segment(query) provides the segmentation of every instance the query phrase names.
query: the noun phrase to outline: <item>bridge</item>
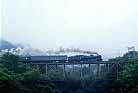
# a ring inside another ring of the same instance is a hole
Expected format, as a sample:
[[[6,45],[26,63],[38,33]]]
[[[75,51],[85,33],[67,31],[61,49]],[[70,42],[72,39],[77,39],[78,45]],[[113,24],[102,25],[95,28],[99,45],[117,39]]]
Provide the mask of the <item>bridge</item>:
[[[58,69],[58,67],[62,68],[62,72],[63,80],[66,80],[67,77],[66,68],[69,67],[71,68],[71,71],[69,71],[73,74],[71,75],[75,75],[75,67],[76,65],[79,69],[79,73],[80,73],[79,79],[82,80],[83,78],[83,69],[85,65],[89,70],[88,72],[91,73],[93,73],[92,69],[93,71],[92,67],[94,67],[96,72],[95,71],[96,75],[96,79],[99,80],[100,80],[102,75],[101,74],[102,70],[101,67],[103,66],[105,67],[106,75],[110,73],[111,71],[111,75],[113,71],[116,74],[115,77],[118,78],[118,73],[120,69],[121,69],[124,64],[127,64],[127,62],[111,62],[107,61],[95,62],[40,62],[42,61],[35,62],[31,61],[29,62],[25,63],[31,66],[35,66],[35,68],[39,70],[42,68],[42,65],[45,69],[45,75],[48,76],[49,74],[48,75],[48,70],[52,69],[51,68],[50,66],[51,66],[54,68],[55,73]]]

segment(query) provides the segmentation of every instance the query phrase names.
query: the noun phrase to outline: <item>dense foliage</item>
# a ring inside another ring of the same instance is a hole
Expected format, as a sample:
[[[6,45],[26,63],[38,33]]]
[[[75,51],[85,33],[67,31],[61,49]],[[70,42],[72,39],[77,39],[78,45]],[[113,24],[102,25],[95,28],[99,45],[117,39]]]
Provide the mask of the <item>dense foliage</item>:
[[[129,57],[128,64],[126,64],[123,68],[123,69],[119,74],[118,82],[119,81],[122,83],[126,84],[130,86],[137,86],[138,84],[138,57],[131,57],[130,59]]]
[[[19,62],[19,57],[16,55],[14,55],[10,53],[7,53],[3,54],[0,58],[0,90],[5,91],[10,91],[11,93],[11,91],[19,93],[17,92],[23,92],[23,93],[27,92],[32,93],[36,92],[37,93],[43,91],[42,93],[44,92],[51,93],[55,93],[55,90],[52,89],[52,85],[47,84],[43,84],[39,82],[38,81],[42,79],[42,76],[40,72],[39,71],[39,70],[31,68],[27,65],[23,64],[24,63]]]
[[[2,55],[1,60],[1,69],[6,69],[7,71],[8,76],[9,74],[10,79],[15,80],[37,80],[41,78],[39,71],[35,69],[33,69],[26,65],[20,62],[19,63],[19,59],[17,55],[14,55],[10,53],[6,53]]]
[[[35,67],[31,67],[28,65],[24,64],[21,62],[19,62],[19,58],[18,55],[14,55],[8,52],[9,53],[4,53],[0,58],[0,90],[6,89],[5,90],[5,91],[9,90],[9,91],[13,90],[14,92],[15,88],[17,93],[21,91],[24,92],[32,91],[30,92],[33,93],[38,93],[38,91],[44,93],[53,93],[58,92],[58,89],[61,89],[63,91],[77,91],[78,93],[85,90],[85,92],[87,91],[92,92],[91,88],[96,86],[94,85],[98,83],[97,82],[89,84],[89,86],[87,86],[90,81],[86,82],[80,82],[82,83],[76,82],[76,86],[75,83],[75,81],[80,79],[80,67],[78,66],[77,65],[74,69],[74,76],[71,68],[66,68],[66,76],[67,80],[73,80],[74,84],[73,84],[69,82],[64,86],[59,85],[58,88],[53,84],[44,82],[46,81],[44,80],[62,80],[63,78],[63,71],[62,66],[58,66],[57,69],[57,71],[54,70],[55,68],[55,66],[51,66],[52,70],[48,69],[48,75],[46,75],[45,71],[45,67],[41,67],[41,69],[35,69]],[[131,52],[125,54],[121,57],[113,58],[115,59],[110,59],[110,61],[117,61],[128,62],[128,64],[125,64],[118,74],[118,79],[116,80],[115,78],[114,82],[110,82],[109,85],[111,87],[110,89],[116,88],[119,89],[122,87],[124,89],[137,89],[138,87],[138,57],[137,52]],[[91,71],[94,71],[92,72],[91,73],[88,67],[89,66],[85,66],[84,65],[82,75],[83,73],[83,80],[92,80],[96,78],[96,66],[91,66]],[[106,71],[106,66],[104,65],[101,66],[102,74],[102,78],[106,78],[104,76],[104,74]],[[83,88],[84,88],[84,90],[80,89]],[[79,83],[79,87],[78,85]]]
[[[127,90],[132,90],[134,89],[138,91],[138,52],[134,51],[131,51],[127,53],[122,56],[123,57],[119,57],[109,60],[112,61],[117,61],[115,60],[126,62],[128,63],[124,65],[123,66],[121,70],[118,74],[118,79],[114,81],[116,82],[110,83],[112,84],[112,88],[116,88],[121,89],[121,88]],[[110,86],[111,88],[111,85]]]

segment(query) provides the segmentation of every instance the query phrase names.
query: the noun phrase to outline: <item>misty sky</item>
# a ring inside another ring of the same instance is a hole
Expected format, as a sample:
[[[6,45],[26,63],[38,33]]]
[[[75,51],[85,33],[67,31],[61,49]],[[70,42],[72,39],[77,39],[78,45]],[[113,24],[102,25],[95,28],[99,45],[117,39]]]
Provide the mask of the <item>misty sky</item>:
[[[138,44],[138,0],[2,0],[2,10],[1,14],[2,18],[2,38],[15,43],[19,43],[28,44],[35,48],[44,49],[57,48],[61,46],[66,48],[68,47],[86,49],[99,52],[103,55],[111,56],[115,55],[120,55],[127,51],[127,46],[135,46],[137,50]]]

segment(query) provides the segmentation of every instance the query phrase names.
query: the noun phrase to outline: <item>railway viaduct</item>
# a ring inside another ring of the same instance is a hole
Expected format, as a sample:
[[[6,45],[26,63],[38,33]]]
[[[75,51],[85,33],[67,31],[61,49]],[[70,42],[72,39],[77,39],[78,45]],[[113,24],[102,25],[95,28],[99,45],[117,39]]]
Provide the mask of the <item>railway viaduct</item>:
[[[75,75],[73,74],[75,70],[74,67],[76,65],[78,66],[80,70],[79,71],[80,75],[79,79],[82,80],[83,78],[83,66],[85,65],[86,67],[86,64],[89,70],[89,73],[93,72],[91,70],[91,68],[93,64],[96,68],[96,79],[100,80],[101,78],[101,71],[102,71],[101,67],[103,64],[106,68],[106,72],[107,74],[111,71],[113,67],[116,68],[114,72],[115,74],[116,72],[116,78],[118,78],[118,73],[120,69],[121,69],[124,64],[127,64],[127,62],[111,62],[107,61],[95,62],[61,62],[63,63],[59,62],[40,62],[42,61],[35,62],[31,62],[33,61],[25,63],[31,66],[33,65],[34,66],[39,70],[41,67],[42,66],[46,67],[45,68],[45,73],[48,77],[48,73],[49,65],[55,66],[55,67],[54,71],[56,72],[58,68],[58,66],[62,67],[63,73],[63,80],[66,80],[66,67],[70,65],[70,66],[72,70],[71,73],[72,71],[72,75]]]

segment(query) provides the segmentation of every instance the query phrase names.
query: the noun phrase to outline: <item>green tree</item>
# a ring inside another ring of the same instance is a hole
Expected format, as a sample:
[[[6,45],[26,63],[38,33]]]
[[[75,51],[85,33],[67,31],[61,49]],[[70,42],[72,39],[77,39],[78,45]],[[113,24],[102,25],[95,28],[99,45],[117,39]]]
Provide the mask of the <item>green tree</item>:
[[[119,74],[118,82],[119,81],[122,83],[132,85],[138,85],[138,77],[137,79],[138,75],[138,57],[131,57],[131,59],[130,57],[128,61],[129,63],[124,66],[123,69]]]
[[[31,68],[31,67],[20,62],[19,61],[19,56],[15,55],[12,54],[8,52],[8,53],[3,54],[0,58],[0,80],[3,80],[1,81],[0,82],[0,90],[6,89],[4,90],[11,92],[11,90],[16,90],[12,93],[18,93],[22,91],[31,93],[36,92],[42,91],[42,93],[55,93],[51,87],[52,86],[41,84],[42,83],[37,84],[35,81],[41,80],[41,72],[40,74],[39,70]],[[29,84],[28,82],[29,80]]]
[[[20,58],[16,55],[11,54],[13,53],[6,52],[8,53],[4,53],[1,58],[0,60],[0,64],[1,62],[9,71],[13,71],[16,72],[18,64],[18,59]]]
[[[3,54],[0,60],[1,64],[3,64],[3,65],[7,70],[9,73],[8,73],[12,78],[14,80],[36,80],[41,78],[41,75],[39,71],[35,69],[30,68],[29,66],[24,64],[20,62],[19,61],[19,57],[17,55],[13,55],[13,54],[8,52],[8,53]]]
[[[123,65],[122,70],[121,68],[118,74],[118,79],[116,80],[114,80],[114,82],[109,84],[110,87],[115,88],[130,89],[137,88],[138,86],[138,77],[137,79],[138,75],[138,52],[134,51],[131,51],[125,54],[121,57],[118,57],[110,60],[115,61],[120,61],[127,62],[127,64]]]
[[[9,76],[9,73],[7,69],[1,64],[0,65],[0,80],[11,80],[12,79],[10,74]]]

